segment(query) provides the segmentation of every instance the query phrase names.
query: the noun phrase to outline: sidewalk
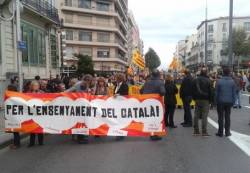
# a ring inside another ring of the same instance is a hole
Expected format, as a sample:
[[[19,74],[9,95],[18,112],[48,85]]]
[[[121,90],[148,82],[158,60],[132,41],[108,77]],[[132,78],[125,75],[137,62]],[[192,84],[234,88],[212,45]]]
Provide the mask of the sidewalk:
[[[2,110],[0,110],[0,149],[8,145],[12,142],[13,136],[12,134],[6,133],[4,131],[4,111]]]

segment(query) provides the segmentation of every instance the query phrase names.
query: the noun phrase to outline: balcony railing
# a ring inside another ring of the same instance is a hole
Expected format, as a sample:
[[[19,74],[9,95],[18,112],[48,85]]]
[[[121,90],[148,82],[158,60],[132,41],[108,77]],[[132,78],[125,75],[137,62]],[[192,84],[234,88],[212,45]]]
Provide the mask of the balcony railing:
[[[41,15],[46,17],[53,21],[57,24],[58,24],[59,26],[60,22],[58,14],[58,10],[51,4],[45,0],[22,0],[23,5],[27,7],[32,9]]]

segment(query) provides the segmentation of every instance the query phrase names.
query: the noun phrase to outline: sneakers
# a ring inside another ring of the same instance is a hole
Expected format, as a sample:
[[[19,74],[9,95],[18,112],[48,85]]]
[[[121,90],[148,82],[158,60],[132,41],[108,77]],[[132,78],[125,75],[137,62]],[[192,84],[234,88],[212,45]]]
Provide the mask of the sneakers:
[[[197,131],[196,128],[193,133],[193,136],[200,136],[201,135],[198,129]]]
[[[202,133],[202,137],[208,137],[211,136],[207,133]]]
[[[193,136],[199,136],[202,135],[198,132],[195,132],[194,131]]]

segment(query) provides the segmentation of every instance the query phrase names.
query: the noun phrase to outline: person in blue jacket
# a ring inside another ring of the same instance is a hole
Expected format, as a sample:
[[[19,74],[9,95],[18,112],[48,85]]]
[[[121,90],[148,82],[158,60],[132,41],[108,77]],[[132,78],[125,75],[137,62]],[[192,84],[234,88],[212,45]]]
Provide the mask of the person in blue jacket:
[[[227,137],[231,136],[230,129],[231,120],[230,119],[231,109],[235,103],[236,97],[237,88],[235,83],[233,79],[230,75],[230,69],[226,67],[226,68],[223,69],[223,77],[220,79],[218,81],[216,85],[215,92],[215,97],[217,105],[218,121],[219,126],[218,133],[215,135],[222,138],[224,134],[224,119],[225,121],[225,133],[226,137]]]

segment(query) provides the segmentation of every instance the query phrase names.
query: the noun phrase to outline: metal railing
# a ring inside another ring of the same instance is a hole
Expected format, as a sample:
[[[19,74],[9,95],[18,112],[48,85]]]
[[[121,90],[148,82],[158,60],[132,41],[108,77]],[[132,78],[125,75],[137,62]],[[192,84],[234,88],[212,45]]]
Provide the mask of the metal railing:
[[[39,14],[48,18],[55,22],[55,23],[60,24],[59,16],[58,14],[58,10],[51,4],[45,0],[21,0],[21,1],[23,5],[28,7],[39,13]]]

